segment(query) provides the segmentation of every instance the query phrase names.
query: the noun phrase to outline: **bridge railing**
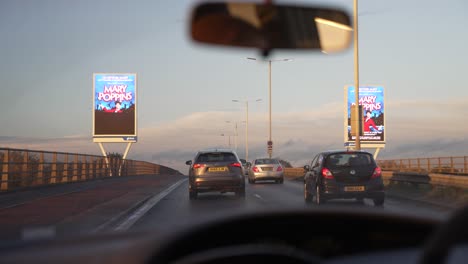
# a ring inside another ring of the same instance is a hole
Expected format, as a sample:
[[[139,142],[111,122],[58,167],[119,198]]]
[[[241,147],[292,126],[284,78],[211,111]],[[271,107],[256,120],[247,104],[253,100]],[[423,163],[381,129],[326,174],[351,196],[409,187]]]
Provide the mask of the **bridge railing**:
[[[468,175],[468,156],[459,156],[457,157],[445,157],[423,158],[394,159],[382,160],[377,160],[378,165],[385,171],[404,172],[408,172],[423,173],[427,174],[431,173],[446,174],[451,174]]]
[[[109,157],[107,161],[103,156],[61,152],[43,151],[22,149],[0,148],[0,191],[6,191],[35,186],[82,181],[115,176],[124,176],[154,174],[178,174],[179,172],[170,168],[149,162],[132,160],[123,160],[118,157]]]

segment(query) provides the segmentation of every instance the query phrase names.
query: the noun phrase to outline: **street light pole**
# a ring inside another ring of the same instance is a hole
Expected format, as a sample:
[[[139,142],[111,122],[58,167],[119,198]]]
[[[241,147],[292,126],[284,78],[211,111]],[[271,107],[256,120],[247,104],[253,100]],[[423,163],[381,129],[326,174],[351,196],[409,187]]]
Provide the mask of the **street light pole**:
[[[249,120],[248,117],[248,102],[247,100],[245,101],[246,105],[246,129],[245,144],[246,148],[245,149],[245,158],[247,162],[248,160],[248,123],[249,125],[248,120]]]
[[[231,148],[231,135],[227,134],[228,135],[224,134],[219,135],[224,137],[227,136],[228,136],[228,147]]]
[[[268,61],[268,83],[269,103],[269,142],[272,142],[272,90],[271,86],[272,82],[271,80],[272,72],[271,67],[272,69],[272,62],[285,61],[290,61],[294,60],[292,59],[287,58],[289,59],[269,60]],[[272,158],[272,148],[271,151],[268,151],[269,158]],[[258,59],[249,57],[247,59],[252,60],[256,60]]]
[[[248,129],[249,111],[248,100],[245,100],[246,112],[246,120],[245,139],[245,158],[248,162]],[[240,102],[242,101],[236,100],[231,100],[234,102]],[[256,102],[259,102],[263,99],[257,99]],[[237,123],[236,125],[236,134],[237,132]]]
[[[237,121],[235,124],[235,149],[237,153],[238,143],[238,130]]]
[[[234,143],[235,149],[237,152],[238,144],[238,122],[227,121],[225,122],[230,124],[234,123],[234,129],[235,127],[234,134]]]
[[[272,140],[272,99],[271,80],[271,60],[269,60],[269,142],[273,141]],[[270,151],[268,152],[270,160],[272,157],[272,151]]]
[[[361,117],[359,114],[359,62],[358,35],[358,0],[353,0],[354,12],[353,16],[354,16],[354,62],[355,94],[355,106],[354,110],[355,112],[355,116],[357,120],[354,125],[355,137],[355,150],[361,150],[360,135],[360,123]]]

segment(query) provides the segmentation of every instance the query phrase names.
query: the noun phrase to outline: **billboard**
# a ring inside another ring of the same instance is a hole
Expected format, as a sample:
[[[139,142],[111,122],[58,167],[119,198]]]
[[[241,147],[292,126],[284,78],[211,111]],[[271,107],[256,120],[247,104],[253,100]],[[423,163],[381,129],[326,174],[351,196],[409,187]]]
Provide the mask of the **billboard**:
[[[359,89],[359,103],[362,107],[363,119],[363,134],[360,138],[362,144],[373,145],[377,147],[382,147],[385,143],[385,113],[384,86],[361,86]],[[355,141],[355,136],[351,136],[351,106],[355,105],[355,87],[352,85],[346,85],[344,91],[345,96],[344,135],[345,145]]]
[[[136,79],[136,74],[118,73],[94,73],[93,78],[93,142],[136,142],[137,137],[136,92],[137,86]]]

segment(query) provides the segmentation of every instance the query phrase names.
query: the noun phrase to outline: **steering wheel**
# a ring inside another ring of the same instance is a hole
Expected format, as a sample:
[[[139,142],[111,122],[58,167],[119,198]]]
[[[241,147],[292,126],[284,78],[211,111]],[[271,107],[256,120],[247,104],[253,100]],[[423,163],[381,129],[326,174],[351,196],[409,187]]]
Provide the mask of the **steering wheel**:
[[[313,264],[320,263],[319,258],[293,246],[295,241],[304,232],[301,227],[311,222],[309,214],[283,212],[283,213],[264,212],[258,213],[232,216],[202,224],[188,230],[181,235],[176,235],[174,239],[170,239],[147,263],[185,264],[246,263],[256,262],[261,263],[274,263],[303,264]]]
[[[424,248],[421,258],[420,263],[425,264],[433,264],[444,263],[448,256],[451,248],[456,244],[468,240],[468,227],[466,226],[468,221],[468,206],[466,206],[461,209],[457,210],[448,221],[441,225],[439,229],[437,229],[433,236],[429,239]]]
[[[300,264],[319,264],[319,259],[293,247],[275,245],[273,244],[247,244],[245,245],[240,245],[223,247],[204,251],[187,256],[172,263],[173,264],[215,264],[220,263],[227,264],[250,263],[277,263]]]

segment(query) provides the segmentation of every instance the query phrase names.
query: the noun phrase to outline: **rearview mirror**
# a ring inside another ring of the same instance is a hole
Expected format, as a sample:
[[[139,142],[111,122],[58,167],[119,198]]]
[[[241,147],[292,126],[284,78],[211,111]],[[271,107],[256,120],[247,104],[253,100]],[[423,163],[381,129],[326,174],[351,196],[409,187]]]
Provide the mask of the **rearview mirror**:
[[[191,159],[190,161],[189,159],[188,162],[187,160],[185,164],[187,165],[191,165],[192,163]]]
[[[345,12],[336,9],[298,6],[240,2],[220,3],[203,3],[196,6],[192,13],[191,22],[191,36],[194,41],[202,43],[239,47],[257,48],[265,52],[275,49],[303,49],[320,50],[327,53],[339,52],[347,48],[350,44],[352,37],[351,19]]]
[[[308,165],[306,165],[303,167],[305,172],[309,171],[310,170],[310,166]]]

